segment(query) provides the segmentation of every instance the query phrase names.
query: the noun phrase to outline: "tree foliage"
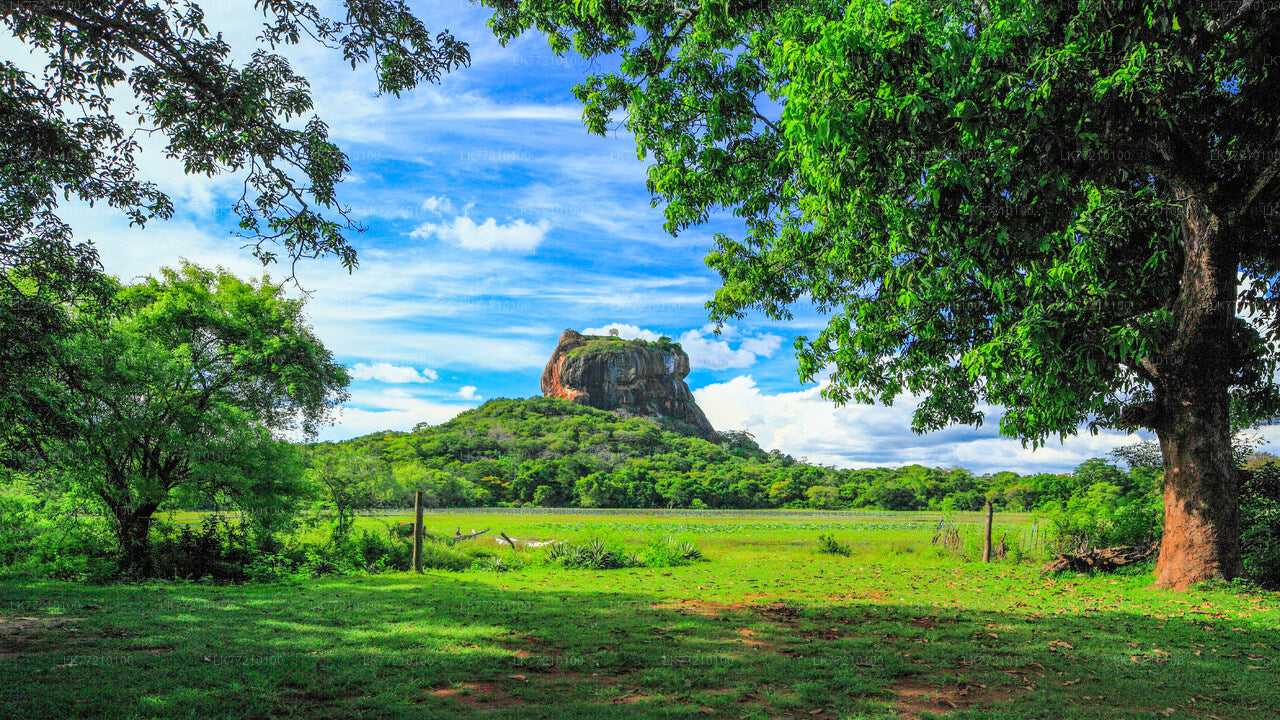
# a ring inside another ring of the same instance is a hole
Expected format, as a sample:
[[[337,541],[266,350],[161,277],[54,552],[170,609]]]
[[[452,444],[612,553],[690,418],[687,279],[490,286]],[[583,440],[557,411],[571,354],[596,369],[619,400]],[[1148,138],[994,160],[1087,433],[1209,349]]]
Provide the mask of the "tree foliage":
[[[1188,190],[1204,195],[1236,233],[1240,268],[1250,276],[1238,299],[1255,317],[1223,329],[1222,342],[1231,352],[1238,416],[1242,423],[1273,412],[1277,326],[1275,226],[1279,197],[1272,56],[1280,12],[1264,3],[998,3],[925,0],[892,3],[738,2],[712,7],[610,2],[582,5],[549,0],[492,0],[494,30],[505,40],[533,27],[547,34],[552,48],[593,57],[621,55],[619,71],[599,73],[577,88],[591,131],[604,133],[618,116],[651,162],[649,184],[675,233],[727,209],[747,222],[743,239],[720,235],[708,262],[723,275],[712,313],[724,320],[754,309],[785,319],[797,303],[809,302],[831,317],[821,334],[798,338],[802,377],[833,369],[825,394],[834,399],[889,402],[905,391],[923,397],[913,421],[919,431],[981,421],[986,402],[1003,407],[1002,431],[1036,441],[1089,424],[1134,427],[1138,418],[1123,411],[1152,397],[1151,381],[1171,362],[1182,259],[1178,218]]]
[[[264,262],[275,260],[280,246],[291,260],[335,253],[349,268],[357,259],[344,234],[357,228],[338,200],[335,189],[348,168],[346,157],[330,139],[327,126],[313,114],[311,88],[275,50],[307,41],[338,51],[353,67],[368,62],[376,67],[378,91],[398,94],[469,62],[467,47],[447,32],[431,34],[401,0],[345,0],[343,17],[328,18],[313,3],[288,0],[257,0],[253,5],[265,18],[259,46],[240,64],[220,33],[208,27],[201,6],[187,0],[25,0],[0,2],[0,15],[10,36],[46,61],[42,74],[26,73],[13,59],[0,62],[0,258],[0,270],[34,266],[43,277],[67,279],[94,269],[97,260],[90,244],[74,242],[71,228],[58,213],[60,199],[73,197],[91,204],[101,202],[120,210],[136,225],[171,216],[175,208],[163,188],[141,174],[136,161],[141,132],[164,138],[164,154],[181,162],[187,174],[241,173],[245,190],[234,206],[242,235]],[[132,122],[121,120],[121,96],[132,96],[137,103],[122,109]]]
[[[222,270],[208,270],[188,264],[118,290],[120,313],[66,339],[55,352],[56,375],[48,386],[59,427],[43,431],[48,471],[101,504],[114,523],[126,571],[145,575],[149,571],[149,531],[152,515],[174,492],[231,498],[249,513],[274,514],[299,488],[301,466],[285,434],[294,431],[311,433],[344,398],[348,377],[306,325],[302,301],[287,299],[277,284],[244,282]]]

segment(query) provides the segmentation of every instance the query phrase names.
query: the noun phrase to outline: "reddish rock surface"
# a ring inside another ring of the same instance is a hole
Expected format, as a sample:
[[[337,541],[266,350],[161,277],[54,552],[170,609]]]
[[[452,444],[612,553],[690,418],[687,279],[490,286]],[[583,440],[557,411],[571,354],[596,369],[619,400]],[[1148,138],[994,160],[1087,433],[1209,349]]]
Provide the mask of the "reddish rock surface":
[[[690,370],[689,356],[677,345],[624,340],[614,337],[586,336],[570,329],[561,334],[558,346],[546,366],[541,383],[544,395],[563,399],[608,411],[620,411],[640,416],[677,420],[705,433],[715,432],[684,381]]]

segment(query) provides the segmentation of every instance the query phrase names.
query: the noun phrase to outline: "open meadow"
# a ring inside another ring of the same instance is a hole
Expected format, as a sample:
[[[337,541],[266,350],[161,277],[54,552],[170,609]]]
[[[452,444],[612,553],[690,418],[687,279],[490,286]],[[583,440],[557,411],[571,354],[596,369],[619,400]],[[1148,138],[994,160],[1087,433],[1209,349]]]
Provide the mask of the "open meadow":
[[[737,718],[1280,718],[1276,681],[1280,670],[1280,596],[1231,586],[1199,587],[1189,594],[1152,589],[1149,565],[1116,575],[1041,577],[1037,560],[1015,561],[1033,540],[1026,517],[997,515],[996,538],[1008,531],[1009,558],[987,565],[975,560],[978,515],[957,518],[965,548],[947,549],[931,544],[938,516],[930,513],[549,513],[476,511],[430,513],[424,525],[440,537],[491,528],[461,545],[484,547],[503,560],[484,569],[316,577],[282,583],[98,585],[15,579],[0,582],[0,716],[8,718]],[[681,566],[578,570],[545,560],[547,547],[513,549],[494,540],[499,530],[522,542],[592,538],[633,549],[664,536],[695,544],[703,558]],[[360,516],[357,527],[381,528],[409,518]],[[820,534],[835,538],[850,554],[817,553]]]

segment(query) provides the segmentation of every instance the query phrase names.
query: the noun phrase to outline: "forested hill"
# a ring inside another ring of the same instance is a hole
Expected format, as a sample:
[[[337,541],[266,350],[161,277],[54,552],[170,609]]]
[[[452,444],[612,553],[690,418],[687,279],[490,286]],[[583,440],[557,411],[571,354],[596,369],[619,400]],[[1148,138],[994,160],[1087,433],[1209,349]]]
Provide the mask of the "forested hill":
[[[345,473],[356,471],[368,476],[354,505],[404,507],[418,488],[426,491],[430,505],[465,506],[521,503],[545,506],[763,508],[783,507],[978,510],[988,497],[1006,510],[1032,509],[1046,502],[1064,501],[1100,483],[1111,492],[1126,494],[1152,481],[1100,460],[1087,462],[1075,474],[1023,476],[1008,472],[978,477],[962,469],[942,469],[912,465],[901,468],[841,469],[808,464],[776,451],[764,452],[748,433],[728,432],[700,438],[683,425],[635,417],[629,418],[555,398],[539,397],[521,400],[496,399],[438,426],[419,425],[413,432],[382,432],[343,442],[314,446],[319,456],[333,455]]]

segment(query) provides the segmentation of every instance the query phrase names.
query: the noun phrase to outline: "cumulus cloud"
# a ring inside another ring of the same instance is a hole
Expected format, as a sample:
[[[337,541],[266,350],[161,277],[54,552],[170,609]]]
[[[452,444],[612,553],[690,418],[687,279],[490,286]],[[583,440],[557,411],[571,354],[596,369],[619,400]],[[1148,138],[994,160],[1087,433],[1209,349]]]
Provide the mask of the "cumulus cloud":
[[[620,337],[628,339],[639,339],[651,342],[657,341],[661,336],[660,334],[634,325],[615,323],[611,323],[605,326],[594,328],[586,328],[581,332],[586,335],[609,335],[613,330],[617,330]]]
[[[1087,433],[1034,450],[1015,439],[998,435],[994,421],[980,428],[956,427],[920,436],[910,430],[910,419],[916,403],[910,397],[892,407],[849,404],[839,408],[820,396],[821,385],[794,392],[771,394],[762,391],[750,374],[723,383],[711,384],[694,391],[695,398],[717,430],[749,430],[764,449],[774,449],[812,461],[846,467],[898,466],[916,463],[941,467],[960,466],[979,473],[1009,470],[1024,473],[1065,471],[1092,457],[1103,456],[1117,446],[1140,441],[1141,437],[1107,430],[1095,436]]]
[[[440,424],[471,408],[468,404],[440,402],[417,397],[395,388],[377,392],[353,392],[350,401],[340,409],[335,424],[322,430],[319,434],[320,440],[339,440],[386,430],[408,431],[421,422]]]
[[[537,248],[551,227],[550,223],[545,219],[532,224],[521,218],[507,224],[501,224],[491,217],[479,224],[466,215],[454,216],[451,222],[422,224],[411,233],[412,237],[423,239],[434,237],[470,250],[486,251],[503,250],[521,252],[531,252]]]
[[[453,211],[453,205],[450,199],[444,196],[435,196],[433,195],[422,202],[422,209],[428,212],[439,214]]]
[[[734,326],[724,326],[720,340],[711,335],[715,325],[707,325],[700,328],[686,331],[675,338],[689,356],[692,368],[699,369],[719,370],[748,367],[762,357],[769,357],[780,347],[783,337],[771,334],[764,334],[742,337],[737,348],[733,348],[728,340],[741,335]],[[635,325],[611,323],[601,327],[584,329],[583,334],[606,335],[616,329],[622,338],[656,341],[662,334]]]
[[[385,383],[393,384],[433,382],[438,379],[438,373],[431,369],[425,368],[420,371],[410,366],[400,366],[382,362],[376,362],[371,364],[357,363],[348,370],[352,380],[374,380]]]
[[[780,348],[783,338],[777,335],[769,334],[749,338],[743,341],[740,348],[757,356],[770,357]]]
[[[476,401],[483,399],[481,395],[477,395],[477,387],[468,385],[460,388],[458,392],[458,395],[465,400]]]

